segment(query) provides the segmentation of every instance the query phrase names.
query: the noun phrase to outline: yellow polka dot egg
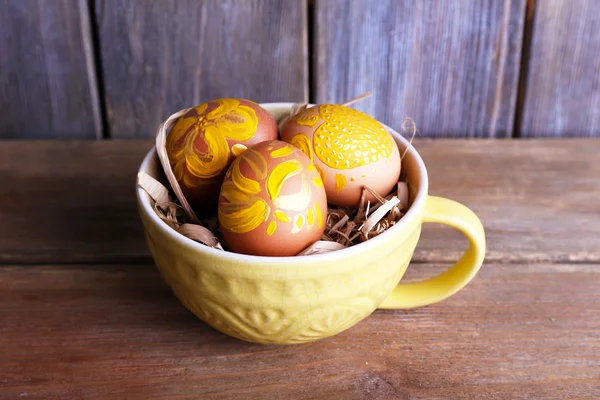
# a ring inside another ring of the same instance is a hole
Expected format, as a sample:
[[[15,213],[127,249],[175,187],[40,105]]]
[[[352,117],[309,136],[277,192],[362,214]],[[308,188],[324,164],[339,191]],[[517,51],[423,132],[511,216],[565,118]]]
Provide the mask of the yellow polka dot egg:
[[[322,179],[315,166],[307,156],[297,148],[285,142],[277,140],[269,140],[254,145],[243,151],[228,168],[219,194],[218,207],[219,228],[227,249],[237,253],[264,256],[293,256],[320,239],[324,233],[327,214],[327,199]]]
[[[297,114],[286,123],[281,132],[281,139],[300,149],[314,164],[321,176],[329,204],[346,207],[357,207],[365,185],[381,196],[387,196],[398,182],[401,167],[399,151],[391,135],[376,119],[360,111],[346,106],[334,104],[321,104],[306,109]],[[375,200],[370,194],[365,200]]]

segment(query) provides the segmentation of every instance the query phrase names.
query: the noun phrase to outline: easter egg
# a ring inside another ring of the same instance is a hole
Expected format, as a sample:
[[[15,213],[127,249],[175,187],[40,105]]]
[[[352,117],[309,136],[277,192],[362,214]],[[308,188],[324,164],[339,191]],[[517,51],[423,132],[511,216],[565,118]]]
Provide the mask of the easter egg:
[[[230,98],[221,98],[197,105],[178,119],[167,136],[166,149],[172,169],[186,199],[197,214],[207,215],[215,212],[220,188],[225,172],[235,157],[235,153],[262,141],[276,139],[278,135],[278,127],[273,117],[259,105],[249,100]]]
[[[368,187],[381,196],[386,196],[398,182],[401,167],[399,150],[390,134],[377,120],[362,112],[346,106],[334,104],[322,104],[308,108],[292,117],[282,128],[281,139],[297,147],[313,161],[322,178],[329,203],[345,207],[358,207],[364,186]],[[366,200],[374,201],[374,196],[367,194]]]
[[[220,192],[218,207],[219,228],[227,249],[237,253],[266,256],[293,256],[321,238],[325,228],[325,220],[327,216],[327,199],[322,180],[314,165],[307,156],[294,146],[280,140],[262,142],[243,151],[233,162],[227,171]]]

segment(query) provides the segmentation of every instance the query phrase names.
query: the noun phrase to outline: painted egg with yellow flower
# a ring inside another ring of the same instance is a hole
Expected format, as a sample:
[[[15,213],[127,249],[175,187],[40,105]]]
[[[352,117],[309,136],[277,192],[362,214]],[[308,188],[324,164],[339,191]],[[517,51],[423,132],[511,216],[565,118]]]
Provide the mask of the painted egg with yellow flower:
[[[218,207],[219,228],[227,249],[237,253],[265,256],[293,256],[321,238],[325,228],[325,220],[327,216],[327,199],[322,180],[315,166],[306,155],[297,148],[279,140],[261,142],[243,151],[233,162],[227,171],[220,192]]]
[[[314,163],[322,177],[329,203],[340,206],[355,207],[359,205],[363,187],[367,186],[381,196],[386,196],[397,184],[400,174],[401,163],[398,147],[390,134],[377,120],[362,112],[346,106],[335,104],[322,104],[308,108],[291,118],[282,129],[281,140],[288,142],[302,150]],[[374,200],[373,196],[368,194],[366,200]]]
[[[186,199],[197,214],[202,215],[213,214],[216,208],[219,191],[225,173],[237,153],[254,144],[267,140],[278,139],[278,128],[275,120],[266,110],[256,103],[245,99],[221,98],[197,105],[178,119],[167,136],[166,149],[172,169]]]

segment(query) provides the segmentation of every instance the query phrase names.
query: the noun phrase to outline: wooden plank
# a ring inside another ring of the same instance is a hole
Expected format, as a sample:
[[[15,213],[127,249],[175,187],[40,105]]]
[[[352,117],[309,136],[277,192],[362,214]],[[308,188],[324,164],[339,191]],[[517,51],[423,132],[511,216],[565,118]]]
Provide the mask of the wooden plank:
[[[471,208],[480,216],[486,229],[488,245],[487,262],[551,261],[556,262],[600,262],[600,157],[600,140],[523,141],[435,140],[419,139],[414,144],[427,164],[430,180],[430,193],[455,199]],[[42,263],[133,262],[150,261],[135,204],[134,189],[137,169],[152,142],[148,140],[116,140],[104,142],[5,142],[0,147],[0,217],[3,228],[0,232],[0,263]],[[414,257],[415,262],[455,261],[466,246],[466,240],[453,229],[426,223]]]
[[[23,1],[0,0],[0,87],[0,107],[2,114],[0,121],[0,138],[102,138],[102,126],[92,45],[88,5],[87,0],[60,0],[50,1],[28,0]]]
[[[535,2],[532,41],[528,66],[525,99],[520,134],[524,137],[598,137],[600,130],[600,29],[600,2],[593,0],[577,0],[571,1],[545,0]]]
[[[112,138],[155,136],[157,126],[174,112],[218,97],[243,97],[259,102],[294,101],[306,101],[308,97],[308,75],[306,29],[306,1],[281,2],[264,0],[213,0],[157,1],[153,2],[110,0],[97,0],[96,13],[98,19],[108,118]]]
[[[420,141],[414,146],[422,155],[428,168],[430,183],[430,194],[452,198],[470,207],[481,219],[486,231],[488,250],[487,261],[516,262],[523,260],[536,261],[575,262],[600,261],[600,140],[568,140],[560,141],[533,140],[529,141],[484,141],[472,140]],[[420,261],[456,260],[467,243],[455,230],[425,224],[416,255]]]
[[[477,0],[433,2],[383,0],[375,2],[365,0],[317,1],[315,3],[316,101],[341,103],[366,91],[371,91],[374,97],[355,106],[398,130],[405,117],[413,117],[423,137],[508,137],[512,136],[525,7],[525,2],[520,0],[486,1]]]
[[[2,226],[0,233],[0,262],[22,261],[26,263],[67,262],[104,262],[148,260],[148,252],[143,242],[141,227],[135,206],[136,173],[145,153],[151,148],[151,142],[79,141],[17,141],[1,143],[0,148],[0,211]]]
[[[255,345],[228,337],[202,323],[175,299],[153,266],[141,265],[98,266],[0,267],[0,372],[0,393],[2,398],[78,398],[95,399],[118,398],[193,398],[214,399],[320,399],[329,398],[358,399],[497,399],[501,398],[592,399],[600,398],[600,298],[597,294],[600,278],[598,265],[577,264],[499,265],[484,267],[474,281],[456,295],[436,305],[405,311],[378,311],[345,332],[315,343],[295,346]],[[420,279],[440,271],[441,266],[424,264],[410,267],[410,279]]]

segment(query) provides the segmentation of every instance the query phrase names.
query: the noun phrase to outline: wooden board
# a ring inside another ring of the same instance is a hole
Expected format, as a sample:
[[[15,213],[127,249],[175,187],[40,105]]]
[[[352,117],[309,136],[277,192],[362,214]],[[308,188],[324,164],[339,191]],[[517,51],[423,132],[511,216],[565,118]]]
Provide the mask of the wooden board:
[[[477,0],[432,2],[383,0],[379,1],[360,0],[320,1],[315,2],[315,21],[314,42],[316,58],[314,91],[316,101],[341,103],[366,91],[372,91],[373,97],[355,106],[398,130],[406,116],[414,119],[422,135],[428,137],[508,137],[512,135],[523,29],[525,2],[520,0],[486,1]]]
[[[520,135],[524,137],[598,137],[600,129],[600,29],[600,3],[595,0],[578,0],[572,1],[544,0],[535,2],[532,38],[525,91],[525,97]]]
[[[469,206],[481,217],[486,230],[488,247],[487,262],[551,261],[570,262],[600,262],[600,141],[563,140],[559,141],[420,140],[415,141],[415,147],[423,155],[429,171],[431,194],[448,197]],[[123,140],[102,142],[7,142],[0,146],[0,217],[3,227],[0,231],[0,263],[30,263],[147,262],[151,260],[145,243],[135,204],[134,190],[137,170],[145,154],[152,145],[151,141]],[[466,240],[453,229],[426,223],[413,260],[421,262],[452,261],[457,259],[466,246]]]
[[[568,262],[600,261],[600,145],[600,141],[565,140],[559,141],[532,140],[528,141],[482,141],[474,140],[418,141],[415,146],[422,155],[428,168],[431,194],[455,199],[471,208],[481,219],[486,230],[488,250],[487,261],[517,262],[522,260]],[[466,241],[456,231],[426,224],[416,255],[420,261],[458,260],[461,247],[466,248]]]
[[[0,139],[27,138],[98,138],[102,136],[102,127],[92,44],[88,5],[87,0],[20,1],[0,0]]]
[[[465,290],[436,305],[405,311],[378,311],[340,335],[314,343],[295,346],[256,345],[230,338],[208,327],[184,308],[170,292],[153,265],[24,267],[10,266],[0,268],[0,398],[54,399],[159,398],[246,399],[507,399],[512,398],[561,399],[596,399],[600,397],[600,304],[597,289],[600,285],[599,265],[576,264],[498,265],[485,267]],[[441,266],[425,264],[410,267],[410,279],[419,279],[439,271]]]
[[[306,1],[281,2],[262,0],[202,0],[171,0],[151,2],[111,0],[96,0],[96,15],[98,20],[107,110],[111,136],[115,138],[154,136],[158,125],[174,112],[218,97],[244,97],[259,102],[306,101],[308,97],[308,75],[306,29]]]
[[[51,262],[108,262],[148,260],[148,251],[143,242],[142,232],[135,205],[136,172],[145,154],[151,147],[151,142],[81,141],[16,141],[1,143],[0,149],[0,218],[2,225],[0,232],[0,262],[46,263]]]

